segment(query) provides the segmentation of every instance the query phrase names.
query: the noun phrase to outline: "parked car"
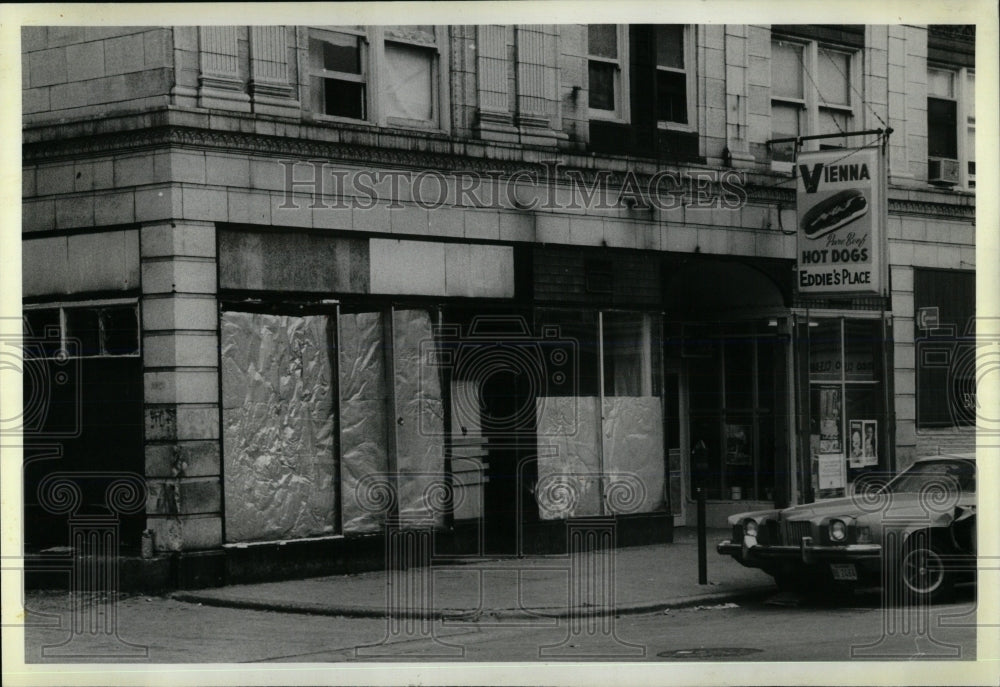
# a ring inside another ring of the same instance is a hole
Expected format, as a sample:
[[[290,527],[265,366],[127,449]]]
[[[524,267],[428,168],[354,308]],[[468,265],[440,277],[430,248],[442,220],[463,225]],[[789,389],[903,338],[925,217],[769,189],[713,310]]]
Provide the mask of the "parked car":
[[[976,523],[975,462],[973,455],[942,455],[919,459],[906,470],[889,480],[862,479],[851,496],[775,510],[747,512],[731,516],[732,538],[717,544],[718,553],[731,556],[745,566],[759,568],[773,576],[781,589],[815,590],[860,585],[882,585],[887,594],[914,602],[933,602],[949,598],[957,581],[975,581],[976,551]]]

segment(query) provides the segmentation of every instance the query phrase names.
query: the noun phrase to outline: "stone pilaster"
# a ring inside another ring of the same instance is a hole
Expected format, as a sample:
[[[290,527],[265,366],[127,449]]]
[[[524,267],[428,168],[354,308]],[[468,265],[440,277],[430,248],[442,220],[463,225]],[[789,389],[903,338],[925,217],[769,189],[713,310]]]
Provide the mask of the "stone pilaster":
[[[200,66],[199,89],[199,106],[244,111],[250,111],[250,100],[239,72],[238,29],[234,26],[201,26],[199,30],[199,62]]]
[[[480,137],[486,140],[496,140],[516,142],[518,133],[513,125],[513,118],[507,54],[509,41],[510,27],[499,25],[482,25],[477,28],[477,58],[479,115],[477,125]]]
[[[545,145],[554,143],[558,135],[558,111],[558,33],[553,25],[521,25],[516,28],[516,60],[517,120],[522,136],[522,142]]]
[[[167,221],[147,224],[141,228],[140,247],[142,278],[142,338],[146,475],[148,484],[147,521],[155,536],[155,545],[158,551],[186,551],[218,548],[222,543],[219,424],[218,361],[215,228],[212,223]]]
[[[725,25],[726,98],[726,141],[732,165],[736,167],[748,167],[754,165],[754,159],[749,150],[749,119],[748,26],[744,25]]]
[[[288,115],[299,115],[300,106],[289,78],[287,27],[281,26],[251,26],[249,35],[250,57],[250,88],[254,112],[265,114]]]

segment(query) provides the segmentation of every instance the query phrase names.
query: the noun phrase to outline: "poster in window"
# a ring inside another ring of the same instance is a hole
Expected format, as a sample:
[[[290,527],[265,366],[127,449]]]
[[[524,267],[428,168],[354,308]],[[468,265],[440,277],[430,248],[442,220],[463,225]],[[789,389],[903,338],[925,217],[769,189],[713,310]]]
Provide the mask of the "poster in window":
[[[865,420],[862,422],[864,430],[862,455],[863,466],[874,466],[878,465],[878,432],[876,420]]]
[[[735,424],[727,424],[726,428],[727,464],[733,465],[738,464],[746,465],[751,462],[750,446],[751,436],[751,429],[749,425]]]
[[[818,467],[818,486],[820,491],[845,489],[846,483],[846,462],[843,454],[823,454],[819,456]],[[829,497],[831,495],[821,494],[823,498]]]
[[[841,431],[841,391],[839,387],[820,387],[820,454],[839,454],[843,453]]]
[[[851,468],[859,468],[865,466],[864,457],[864,448],[863,443],[864,439],[864,421],[860,420],[850,420],[849,427],[850,450],[849,451],[849,462]]]

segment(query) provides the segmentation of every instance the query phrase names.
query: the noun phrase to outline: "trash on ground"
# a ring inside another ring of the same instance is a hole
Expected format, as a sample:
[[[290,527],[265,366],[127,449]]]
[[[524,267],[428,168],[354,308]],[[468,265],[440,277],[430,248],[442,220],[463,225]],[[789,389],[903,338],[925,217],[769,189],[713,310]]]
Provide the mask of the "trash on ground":
[[[692,610],[698,611],[699,610],[719,610],[728,609],[739,608],[738,604],[730,602],[726,603],[713,605],[701,605],[693,607]]]

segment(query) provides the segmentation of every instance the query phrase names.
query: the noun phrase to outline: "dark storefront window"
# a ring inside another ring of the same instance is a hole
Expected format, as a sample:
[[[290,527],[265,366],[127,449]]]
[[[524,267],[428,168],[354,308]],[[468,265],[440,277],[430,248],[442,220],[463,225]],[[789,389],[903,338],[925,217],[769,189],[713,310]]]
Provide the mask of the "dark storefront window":
[[[848,493],[852,482],[865,472],[888,468],[889,460],[884,408],[884,390],[881,352],[885,341],[880,320],[847,320],[840,318],[812,319],[808,324],[809,411],[809,434],[808,447],[811,500],[839,497]]]
[[[145,475],[143,444],[143,374],[139,351],[138,307],[135,302],[37,307],[27,306],[24,311],[23,348],[24,439],[24,540],[27,550],[36,551],[50,547],[71,545],[69,515],[52,507],[51,485],[60,483],[54,479],[60,471],[79,488],[80,502],[73,516],[107,517],[113,511],[107,499],[108,488],[120,478],[136,484]],[[136,513],[118,514],[120,548],[124,551],[137,552],[146,517],[144,509]]]
[[[68,357],[135,356],[139,354],[137,309],[135,304],[117,305],[29,309],[24,314],[26,358],[49,358],[57,356],[60,350]]]
[[[974,426],[976,418],[975,347],[975,273],[970,271],[915,269],[914,274],[915,352],[917,383],[917,429]]]
[[[690,352],[697,350],[697,357],[689,357],[687,366],[691,437],[692,499],[697,488],[705,488],[708,499],[773,500],[781,482],[776,473],[777,452],[786,453],[782,436],[787,430],[784,409],[787,400],[786,341],[776,336],[771,327],[758,329],[752,326],[730,325],[717,327],[709,342],[687,347]]]
[[[660,383],[660,360],[658,355],[654,355],[652,341],[659,338],[658,333],[653,331],[654,323],[650,315],[638,313],[608,312],[603,314],[604,395],[621,397],[658,396]]]

